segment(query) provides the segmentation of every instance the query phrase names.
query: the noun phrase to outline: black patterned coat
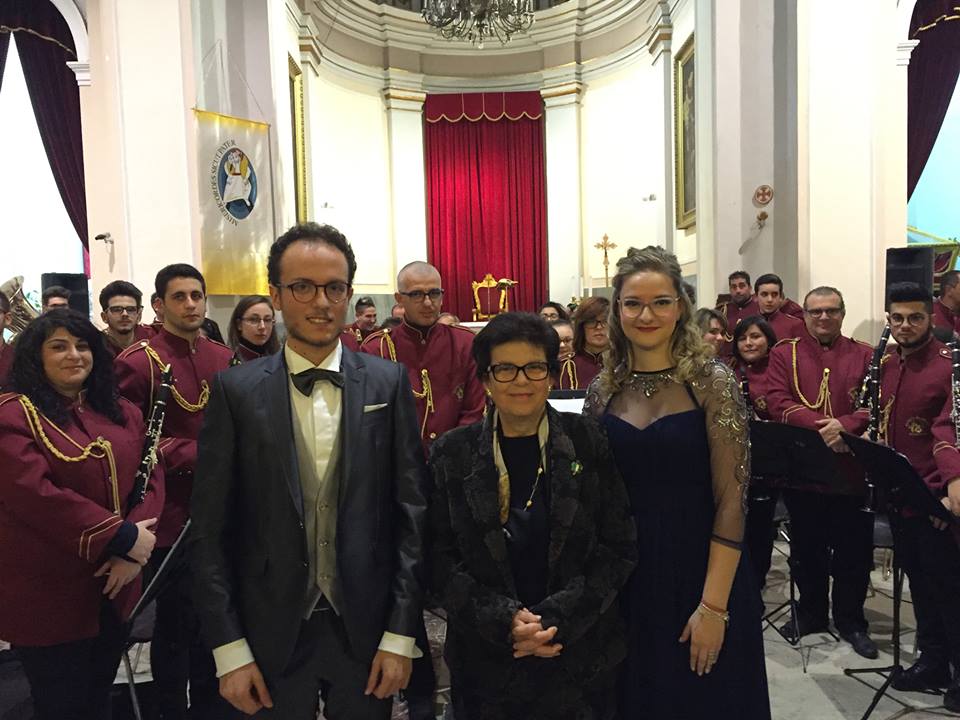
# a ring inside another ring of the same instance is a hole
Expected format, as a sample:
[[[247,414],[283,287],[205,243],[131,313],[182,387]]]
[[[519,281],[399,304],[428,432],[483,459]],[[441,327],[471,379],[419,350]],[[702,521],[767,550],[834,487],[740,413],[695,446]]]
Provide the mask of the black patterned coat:
[[[432,481],[428,520],[432,537],[428,558],[432,596],[448,615],[448,630],[445,654],[450,670],[457,719],[513,717],[613,718],[612,692],[616,668],[625,656],[625,632],[616,597],[636,564],[636,532],[629,509],[628,497],[600,426],[591,418],[548,410],[549,433],[547,470],[551,495],[547,598],[529,610],[542,616],[542,627],[558,626],[555,641],[564,645],[559,658],[512,658],[511,620],[520,608],[498,509],[498,474],[492,454],[492,412],[481,422],[446,433],[433,446],[430,462]]]

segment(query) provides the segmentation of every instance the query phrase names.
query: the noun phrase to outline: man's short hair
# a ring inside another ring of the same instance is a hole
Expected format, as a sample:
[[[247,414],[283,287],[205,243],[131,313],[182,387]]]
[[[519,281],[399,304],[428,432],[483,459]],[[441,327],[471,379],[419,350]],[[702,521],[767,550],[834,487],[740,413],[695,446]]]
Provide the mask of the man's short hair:
[[[950,289],[960,282],[960,271],[956,270],[952,270],[945,272],[941,277],[940,282],[941,296],[944,291]]]
[[[41,296],[42,305],[46,306],[51,298],[62,298],[68,301],[70,300],[72,293],[70,290],[62,286],[56,285],[52,285],[43,290]]]
[[[111,282],[104,286],[99,295],[99,302],[102,310],[106,311],[111,298],[119,296],[133,297],[139,310],[142,304],[142,293],[136,286],[129,282],[121,280],[117,280]]]
[[[825,296],[833,294],[837,295],[840,300],[840,309],[842,313],[845,313],[845,304],[842,293],[834,287],[830,286],[819,286],[809,291],[805,296],[803,302],[803,309],[807,310],[807,302],[808,298],[814,295],[819,296]]]
[[[739,270],[732,273],[728,276],[728,285],[736,279],[744,279],[747,285],[751,285],[751,280],[750,276],[747,272],[742,270]]]
[[[372,298],[368,296],[362,296],[355,302],[355,312],[358,316],[362,312],[368,308],[374,307],[375,309],[375,304]]]
[[[183,263],[169,265],[161,269],[157,274],[155,280],[155,291],[158,298],[164,299],[169,282],[173,279],[179,277],[195,279],[199,281],[204,295],[206,294],[205,281],[203,275],[194,266]]]
[[[898,303],[922,302],[926,312],[932,313],[933,309],[933,300],[932,295],[928,290],[917,283],[913,282],[898,282],[890,285],[888,289],[888,295],[887,310],[889,311],[891,304]]]
[[[778,275],[771,273],[767,273],[758,277],[754,285],[754,291],[759,293],[759,286],[767,284],[775,284],[778,286],[780,294],[783,295],[783,284],[782,280]]]
[[[275,287],[280,285],[280,262],[284,253],[290,245],[299,240],[324,243],[341,252],[347,261],[348,271],[347,283],[352,285],[357,267],[355,256],[351,246],[344,235],[332,225],[304,222],[295,225],[275,240],[270,249],[268,260],[268,282]]]

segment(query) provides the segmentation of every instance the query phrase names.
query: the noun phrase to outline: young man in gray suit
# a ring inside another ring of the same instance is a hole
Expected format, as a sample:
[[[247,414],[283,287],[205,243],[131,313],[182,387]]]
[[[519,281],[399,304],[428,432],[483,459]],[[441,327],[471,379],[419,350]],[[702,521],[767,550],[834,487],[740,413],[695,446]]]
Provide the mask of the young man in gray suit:
[[[195,601],[205,639],[215,654],[221,694],[242,712],[264,718],[315,719],[321,692],[327,720],[388,719],[392,695],[408,685],[413,657],[428,649],[415,647],[414,636],[422,620],[420,577],[421,540],[425,511],[424,470],[411,391],[404,367],[345,349],[340,342],[356,267],[353,251],[342,234],[330,226],[307,223],[293,227],[272,245],[268,265],[271,299],[286,323],[288,339],[281,352],[231,369],[216,376],[202,433],[191,510],[193,524],[188,551],[195,578]]]

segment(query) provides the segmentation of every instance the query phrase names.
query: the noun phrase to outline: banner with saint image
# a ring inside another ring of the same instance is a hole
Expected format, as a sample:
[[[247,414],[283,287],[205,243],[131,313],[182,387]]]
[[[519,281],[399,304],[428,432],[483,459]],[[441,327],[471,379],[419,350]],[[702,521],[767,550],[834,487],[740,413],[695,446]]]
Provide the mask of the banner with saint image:
[[[199,192],[201,261],[208,294],[225,295],[267,294],[266,264],[270,246],[275,236],[269,130],[268,124],[195,109],[199,176]]]

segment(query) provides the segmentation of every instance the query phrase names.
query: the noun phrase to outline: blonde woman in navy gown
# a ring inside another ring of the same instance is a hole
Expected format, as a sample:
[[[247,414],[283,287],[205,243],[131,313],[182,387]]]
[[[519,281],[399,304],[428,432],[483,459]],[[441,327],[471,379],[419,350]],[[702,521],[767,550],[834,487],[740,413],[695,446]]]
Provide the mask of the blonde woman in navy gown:
[[[748,417],[733,371],[713,357],[693,319],[676,258],[660,248],[631,249],[618,263],[610,314],[610,349],[602,370],[589,389],[585,411],[599,418],[607,431],[610,446],[626,484],[638,530],[639,563],[622,596],[628,631],[628,654],[620,684],[621,716],[633,720],[692,720],[722,715],[740,720],[769,720],[770,715],[760,622],[760,597],[747,562],[741,562],[746,485],[750,476]]]

